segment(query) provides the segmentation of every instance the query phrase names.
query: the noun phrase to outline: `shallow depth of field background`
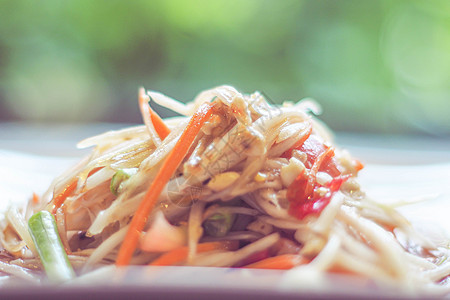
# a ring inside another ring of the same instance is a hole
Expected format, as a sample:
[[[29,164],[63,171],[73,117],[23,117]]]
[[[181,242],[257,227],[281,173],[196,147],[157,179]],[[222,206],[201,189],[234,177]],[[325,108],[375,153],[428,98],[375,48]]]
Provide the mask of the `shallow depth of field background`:
[[[160,91],[182,101],[190,101],[199,91],[222,84],[230,84],[245,92],[261,91],[273,102],[313,97],[325,108],[321,118],[335,130],[347,132],[450,136],[450,0],[413,1],[357,1],[291,1],[231,0],[199,1],[0,1],[0,122],[48,123],[141,122],[137,106],[137,90],[139,86]]]

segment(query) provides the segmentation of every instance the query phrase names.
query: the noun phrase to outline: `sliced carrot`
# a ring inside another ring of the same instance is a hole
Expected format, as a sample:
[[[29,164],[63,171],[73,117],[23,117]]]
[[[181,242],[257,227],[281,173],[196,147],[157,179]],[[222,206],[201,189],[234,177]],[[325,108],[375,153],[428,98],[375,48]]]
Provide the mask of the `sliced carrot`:
[[[328,271],[328,272],[333,273],[348,275],[357,275],[358,273],[352,270],[345,268],[345,267],[338,264],[334,264]],[[361,275],[360,273],[359,275]]]
[[[363,169],[364,168],[364,164],[358,160],[357,159],[353,159],[352,163],[355,169],[356,174],[357,173]]]
[[[67,184],[61,192],[53,198],[53,205],[54,205],[52,213],[55,214],[57,210],[64,202],[70,195],[72,195],[75,190],[77,186],[78,181],[76,177],[68,184]]]
[[[270,257],[248,265],[241,267],[243,268],[266,269],[290,269],[296,266],[304,264],[308,262],[305,258],[299,255],[295,254],[284,254],[279,256]]]
[[[94,168],[89,172],[87,177],[89,177],[93,175],[103,168],[105,167],[102,166]]]
[[[144,88],[139,88],[139,105],[142,117],[146,126],[148,127],[152,125],[162,141],[170,134],[170,130],[159,115],[148,105],[150,98],[146,93]]]
[[[161,168],[152,182],[132,219],[130,226],[118,254],[116,265],[121,266],[128,265],[131,258],[137,246],[140,235],[147,221],[148,216],[154,207],[163,189],[170,179],[186,155],[204,123],[208,120],[212,113],[214,107],[209,103],[204,103],[193,116],[174,147],[165,160]]]
[[[38,204],[40,203],[40,199],[39,195],[38,195],[34,192],[33,191],[32,200],[33,204]]]
[[[159,115],[152,109],[150,107],[150,116],[156,131],[162,140],[163,140],[169,135],[171,131],[170,130]]]
[[[55,216],[57,210],[64,202],[67,198],[68,197],[72,195],[76,188],[78,184],[78,177],[76,177],[68,184],[67,184],[65,188],[58,194],[53,198],[53,204],[54,206],[52,212]],[[88,177],[94,174],[103,168],[104,167],[96,167],[89,172]]]
[[[162,255],[148,265],[157,266],[166,266],[178,264],[186,260],[189,252],[189,246],[184,246],[179,248],[178,248],[168,252]],[[215,242],[211,242],[201,243],[197,245],[197,253],[202,253],[217,250],[236,250],[239,244],[238,241],[219,241]]]

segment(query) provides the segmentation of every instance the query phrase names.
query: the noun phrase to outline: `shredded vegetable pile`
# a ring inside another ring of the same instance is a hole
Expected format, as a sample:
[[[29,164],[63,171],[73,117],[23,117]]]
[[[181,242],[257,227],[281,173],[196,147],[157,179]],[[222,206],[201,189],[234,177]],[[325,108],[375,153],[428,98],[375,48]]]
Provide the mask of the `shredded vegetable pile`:
[[[246,96],[228,85],[201,92],[192,102],[184,104],[159,93],[139,89],[139,105],[145,125],[108,132],[79,142],[81,148],[94,146],[92,153],[54,181],[43,196],[34,195],[26,207],[10,207],[1,225],[1,273],[37,282],[43,273],[50,282],[64,282],[107,265],[125,266],[132,265],[238,267],[268,269],[306,269],[324,272],[349,274],[418,291],[448,291],[447,278],[450,273],[449,249],[422,236],[394,208],[372,201],[360,188],[356,177],[363,165],[346,151],[335,147],[330,131],[313,116],[321,109],[314,102],[306,99],[295,103],[287,102],[280,106],[271,105],[258,91]],[[163,120],[151,109],[150,101],[179,113],[180,117]]]

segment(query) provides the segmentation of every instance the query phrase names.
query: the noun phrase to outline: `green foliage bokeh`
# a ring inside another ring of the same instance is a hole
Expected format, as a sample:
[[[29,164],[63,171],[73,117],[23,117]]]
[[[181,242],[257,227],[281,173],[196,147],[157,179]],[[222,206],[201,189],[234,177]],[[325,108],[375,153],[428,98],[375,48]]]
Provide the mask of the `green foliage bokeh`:
[[[324,110],[323,119],[335,130],[386,133],[401,133],[450,134],[450,1],[442,0],[420,1],[364,1],[358,0],[336,1],[327,0],[293,1],[246,0],[138,1],[0,1],[0,120],[79,122],[106,121],[139,123],[136,96],[138,86],[160,91],[180,100],[188,101],[202,90],[222,84],[231,84],[245,92],[261,91],[274,102],[312,97],[322,104]]]

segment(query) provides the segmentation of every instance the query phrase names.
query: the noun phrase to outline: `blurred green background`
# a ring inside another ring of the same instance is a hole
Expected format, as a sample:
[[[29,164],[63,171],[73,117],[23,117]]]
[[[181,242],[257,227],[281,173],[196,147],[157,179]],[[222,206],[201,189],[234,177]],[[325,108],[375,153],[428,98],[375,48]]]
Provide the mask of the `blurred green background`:
[[[37,123],[60,122],[80,123],[95,122],[114,122],[141,123],[136,100],[138,86],[160,91],[182,101],[189,101],[201,90],[224,84],[230,84],[245,92],[261,91],[274,102],[312,97],[320,102],[324,109],[322,119],[337,131],[450,136],[450,0],[412,1],[362,1],[302,1],[224,0],[200,1],[50,1],[0,1],[0,120]]]

